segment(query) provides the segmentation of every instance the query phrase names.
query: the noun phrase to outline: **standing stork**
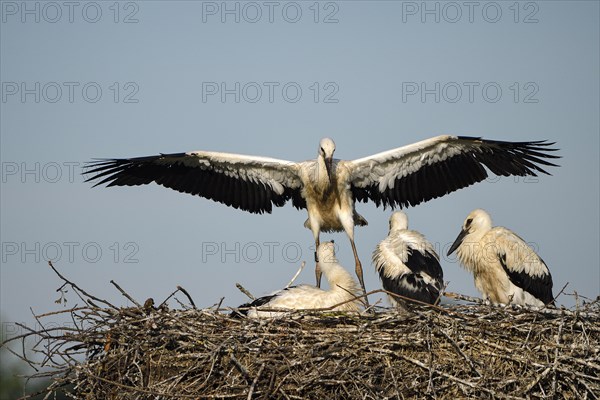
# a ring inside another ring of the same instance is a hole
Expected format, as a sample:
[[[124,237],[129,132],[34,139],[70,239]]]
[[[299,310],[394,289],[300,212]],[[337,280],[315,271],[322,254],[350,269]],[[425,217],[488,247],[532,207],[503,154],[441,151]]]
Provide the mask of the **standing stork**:
[[[356,312],[360,311],[361,301],[356,297],[360,295],[361,289],[356,281],[338,262],[335,255],[333,242],[325,242],[320,244],[317,250],[318,258],[318,263],[329,284],[329,290],[325,290],[309,285],[303,285],[286,288],[270,295],[259,298],[250,303],[244,304],[237,308],[249,309],[234,312],[253,318],[272,317],[282,316],[283,312],[271,311],[261,311],[260,307],[267,309],[277,309],[298,310],[331,308],[335,311],[343,311]]]
[[[271,158],[225,153],[200,151],[121,159],[103,159],[90,162],[84,174],[92,174],[85,182],[98,180],[95,186],[106,183],[110,186],[136,186],[153,182],[178,191],[207,198],[237,208],[254,213],[272,212],[272,206],[282,207],[290,198],[294,207],[307,209],[308,218],[304,225],[312,231],[317,249],[320,231],[345,231],[350,240],[355,260],[355,271],[365,292],[362,268],[354,242],[354,225],[364,226],[368,222],[355,211],[355,201],[372,201],[378,206],[413,206],[484,180],[488,175],[484,166],[497,175],[536,176],[536,171],[548,174],[541,166],[557,166],[546,159],[559,158],[551,152],[557,150],[547,147],[555,144],[544,141],[512,142],[485,140],[480,138],[443,135],[356,160],[346,161],[334,159],[335,143],[329,138],[321,139],[316,160],[294,162]],[[316,273],[318,287],[321,275],[317,264]]]
[[[432,245],[421,233],[408,229],[408,218],[406,214],[400,211],[396,211],[391,215],[389,223],[390,227],[388,237],[379,243],[373,253],[372,260],[379,275],[385,290],[396,294],[430,304],[434,304],[438,299],[443,286],[443,272],[439,262],[439,258]],[[399,302],[392,296],[388,296],[393,306],[397,306]]]
[[[482,209],[476,209],[468,215],[458,236],[448,251],[448,256],[457,250],[458,257],[467,270],[473,273],[476,288],[482,293],[483,297],[495,303],[540,306],[553,304],[552,279],[549,269],[544,262],[525,241],[509,229],[502,227],[492,227],[492,221],[490,215]]]

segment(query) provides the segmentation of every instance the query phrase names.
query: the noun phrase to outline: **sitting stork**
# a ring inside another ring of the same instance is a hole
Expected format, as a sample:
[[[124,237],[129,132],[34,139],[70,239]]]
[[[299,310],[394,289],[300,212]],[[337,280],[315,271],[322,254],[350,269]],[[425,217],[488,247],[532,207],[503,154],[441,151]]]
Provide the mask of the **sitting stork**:
[[[390,227],[388,237],[378,244],[372,256],[373,263],[380,276],[384,289],[389,292],[430,304],[435,304],[443,287],[443,272],[439,261],[439,257],[432,246],[421,233],[413,230],[408,230],[408,218],[405,213],[398,211],[391,215],[389,223]],[[392,296],[388,296],[393,306],[397,306],[399,302]]]
[[[490,215],[482,209],[476,209],[469,214],[465,220],[461,231],[449,250],[448,255],[457,250],[458,257],[467,270],[474,274],[475,285],[485,298],[494,303],[528,305],[539,307],[554,303],[552,291],[553,281],[549,270],[544,262],[525,241],[509,229],[502,227],[492,227],[492,221]]]
[[[260,311],[260,307],[267,309],[278,309],[297,310],[318,309],[334,307],[332,311],[343,311],[356,312],[360,311],[361,301],[356,297],[361,295],[361,289],[356,281],[338,262],[335,256],[333,241],[321,243],[317,249],[318,263],[329,284],[329,290],[325,290],[309,285],[303,285],[286,288],[270,295],[259,298],[250,303],[244,304],[237,308],[248,308],[248,310],[241,310],[233,312],[253,318],[265,318],[281,316],[284,312],[270,311]]]
[[[103,159],[91,162],[84,174],[92,174],[86,181],[98,180],[95,186],[106,183],[110,186],[136,186],[153,182],[178,191],[207,198],[237,208],[254,213],[272,212],[272,206],[282,207],[289,199],[297,209],[306,208],[309,216],[304,226],[311,230],[318,249],[320,232],[345,231],[349,237],[355,260],[355,270],[364,291],[362,268],[354,242],[354,225],[364,226],[368,222],[355,211],[355,201],[372,201],[378,206],[413,206],[484,180],[488,175],[484,166],[497,175],[536,176],[536,171],[548,174],[541,166],[557,166],[546,160],[557,158],[547,141],[515,142],[494,141],[479,138],[444,135],[432,138],[409,145],[351,161],[333,159],[335,148],[334,141],[326,137],[320,141],[317,160],[294,162],[271,158],[225,153],[201,151],[121,159]],[[316,274],[319,287],[321,275],[317,263]]]

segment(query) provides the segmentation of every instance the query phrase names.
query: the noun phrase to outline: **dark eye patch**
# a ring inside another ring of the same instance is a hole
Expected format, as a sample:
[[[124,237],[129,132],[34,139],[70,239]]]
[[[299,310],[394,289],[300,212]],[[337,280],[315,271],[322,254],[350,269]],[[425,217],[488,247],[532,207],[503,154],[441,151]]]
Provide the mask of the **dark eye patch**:
[[[471,224],[472,223],[472,219],[470,218],[471,219],[467,219],[465,226],[466,227],[468,228]]]

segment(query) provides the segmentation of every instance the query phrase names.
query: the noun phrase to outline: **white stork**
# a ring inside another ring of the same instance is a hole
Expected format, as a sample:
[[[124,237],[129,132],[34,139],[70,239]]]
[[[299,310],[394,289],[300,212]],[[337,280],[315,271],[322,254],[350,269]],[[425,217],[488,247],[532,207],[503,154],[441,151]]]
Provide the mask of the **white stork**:
[[[388,236],[378,244],[373,253],[372,260],[379,274],[385,290],[396,294],[430,304],[434,304],[438,299],[443,286],[443,272],[439,261],[439,257],[432,245],[421,233],[408,229],[408,217],[402,211],[396,211],[391,215],[389,223],[390,227]],[[391,304],[396,307],[399,303],[393,296],[389,296]]]
[[[103,159],[90,162],[86,174],[93,174],[86,181],[98,180],[95,186],[106,183],[110,186],[136,186],[153,182],[178,191],[200,196],[253,213],[272,212],[272,206],[282,207],[289,199],[297,209],[307,208],[308,218],[304,225],[312,231],[317,249],[320,231],[345,231],[350,240],[355,260],[356,273],[364,292],[362,268],[354,242],[354,225],[364,226],[368,222],[355,211],[355,201],[372,201],[378,206],[413,206],[484,180],[488,175],[484,166],[497,175],[536,176],[536,171],[548,174],[541,166],[557,166],[546,159],[559,158],[551,152],[557,150],[547,147],[555,144],[544,141],[518,142],[495,141],[478,138],[445,135],[432,138],[409,145],[351,161],[333,159],[335,148],[334,141],[326,137],[320,141],[317,160],[294,162],[277,159],[226,153],[200,151],[121,159]],[[316,264],[317,286],[320,286],[320,273]]]
[[[549,304],[553,304],[552,279],[549,269],[544,262],[525,241],[509,229],[502,227],[492,227],[492,221],[490,215],[482,209],[476,209],[469,214],[465,220],[461,231],[449,250],[448,255],[458,250],[457,254],[461,262],[474,276],[475,285],[485,298],[494,303],[528,305],[540,307]]]
[[[361,289],[356,281],[338,262],[335,255],[333,242],[325,242],[320,244],[317,250],[319,265],[329,284],[329,290],[325,290],[309,285],[304,285],[289,287],[270,295],[259,298],[250,303],[239,306],[239,308],[248,308],[248,310],[239,310],[238,313],[254,318],[265,318],[282,316],[284,312],[268,311],[260,311],[259,307],[270,309],[302,310],[328,308],[336,306],[333,311],[359,312],[362,302],[356,297],[361,295]]]

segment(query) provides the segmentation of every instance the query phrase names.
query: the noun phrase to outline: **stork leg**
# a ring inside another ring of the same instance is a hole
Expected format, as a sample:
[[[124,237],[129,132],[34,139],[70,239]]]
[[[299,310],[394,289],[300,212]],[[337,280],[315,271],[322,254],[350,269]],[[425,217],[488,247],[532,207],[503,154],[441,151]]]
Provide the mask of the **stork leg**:
[[[315,270],[316,281],[316,285],[319,289],[321,283],[322,273],[319,262],[317,254],[317,250],[320,244],[320,240],[318,236],[317,237],[315,241],[315,253],[314,253],[316,265]]]
[[[363,272],[362,265],[359,259],[353,238],[350,239],[350,240],[355,260],[355,271],[362,289],[365,296],[364,298],[366,307],[370,306],[369,305],[368,298],[366,295],[366,291],[363,276]]]
[[[359,259],[354,240],[354,221],[353,212],[349,212],[347,213],[340,213],[339,218],[346,233],[350,240],[351,245],[355,260],[355,271],[364,294],[364,303],[367,308],[369,305],[368,299],[366,295],[366,291],[363,276],[363,272],[362,265]]]

